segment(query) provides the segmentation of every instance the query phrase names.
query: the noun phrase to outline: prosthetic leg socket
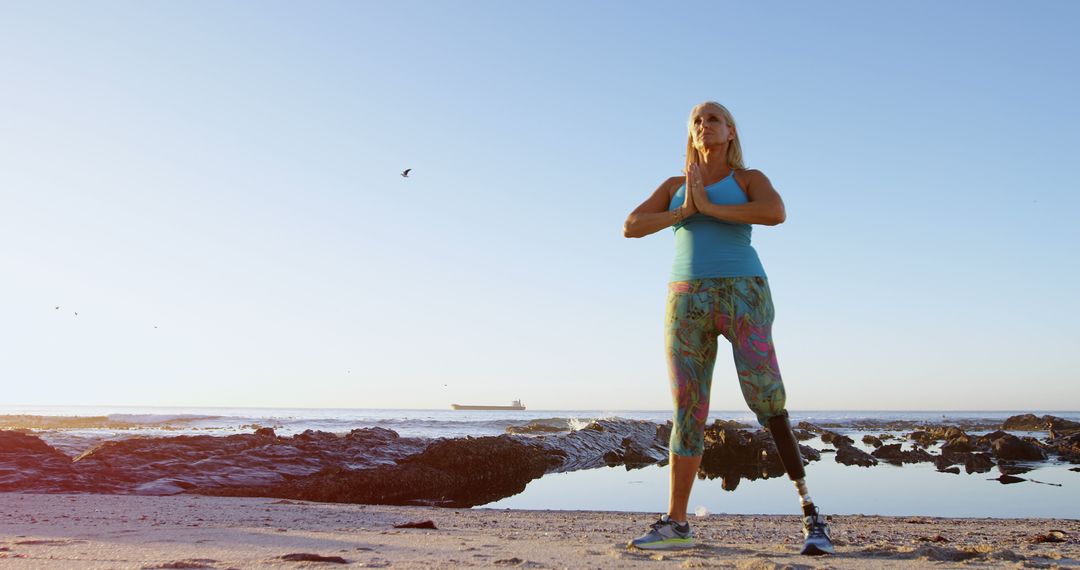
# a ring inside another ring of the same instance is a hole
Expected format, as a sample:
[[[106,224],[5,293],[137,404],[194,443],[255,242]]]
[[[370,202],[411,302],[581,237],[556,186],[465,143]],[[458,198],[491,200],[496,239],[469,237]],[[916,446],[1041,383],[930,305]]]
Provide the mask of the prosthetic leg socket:
[[[794,481],[805,478],[805,472],[803,462],[796,439],[792,430],[787,411],[768,419],[768,426],[780,456],[781,461],[790,479]]]

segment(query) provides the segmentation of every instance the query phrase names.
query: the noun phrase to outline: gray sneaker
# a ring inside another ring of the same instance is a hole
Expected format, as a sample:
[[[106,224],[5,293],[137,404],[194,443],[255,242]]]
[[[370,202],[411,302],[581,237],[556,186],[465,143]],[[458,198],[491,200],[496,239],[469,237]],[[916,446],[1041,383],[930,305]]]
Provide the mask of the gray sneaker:
[[[814,516],[803,516],[803,524],[804,544],[800,554],[811,555],[834,554],[834,549],[831,539],[830,530],[824,516],[820,514],[816,506],[814,506]]]
[[[668,549],[689,548],[694,546],[693,534],[688,523],[677,523],[673,521],[666,514],[661,516],[659,520],[651,525],[650,530],[641,536],[628,542],[628,547],[634,547],[642,549]]]

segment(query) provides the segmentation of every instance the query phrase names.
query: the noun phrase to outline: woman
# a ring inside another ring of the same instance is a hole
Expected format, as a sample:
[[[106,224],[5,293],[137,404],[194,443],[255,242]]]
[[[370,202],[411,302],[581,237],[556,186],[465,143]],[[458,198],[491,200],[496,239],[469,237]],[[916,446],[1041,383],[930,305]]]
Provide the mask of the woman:
[[[674,227],[676,251],[669,287],[665,333],[668,364],[675,407],[670,446],[671,480],[669,510],[644,535],[629,542],[629,546],[648,549],[693,547],[693,536],[687,520],[687,507],[692,485],[702,458],[712,372],[717,352],[717,336],[722,335],[731,343],[742,392],[759,423],[771,432],[787,474],[795,483],[803,513],[804,554],[833,553],[828,526],[808,494],[801,455],[785,410],[785,394],[771,337],[771,326],[774,312],[765,272],[751,243],[751,224],[776,225],[786,220],[783,201],[762,172],[745,169],[736,124],[730,112],[717,102],[706,102],[694,107],[690,116],[685,177],[671,177],[627,217],[624,230],[625,237],[643,237],[668,227]]]

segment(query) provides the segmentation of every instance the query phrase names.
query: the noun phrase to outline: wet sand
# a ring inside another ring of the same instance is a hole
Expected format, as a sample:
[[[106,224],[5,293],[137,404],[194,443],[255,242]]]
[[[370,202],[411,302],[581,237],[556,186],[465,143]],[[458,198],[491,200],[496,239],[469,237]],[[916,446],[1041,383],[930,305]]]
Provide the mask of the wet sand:
[[[1080,519],[997,519],[852,516],[830,517],[838,554],[812,558],[797,554],[802,539],[797,516],[721,515],[691,518],[699,546],[683,551],[651,552],[627,549],[625,543],[655,519],[655,513],[494,510],[317,503],[260,498],[227,498],[196,496],[73,495],[0,493],[0,568],[87,568],[132,569],[155,568],[313,568],[354,567],[435,568],[467,567],[584,568],[678,568],[718,567],[752,569],[793,568],[1023,567],[1080,567]],[[341,558],[338,562],[294,561],[283,556],[307,554]],[[432,520],[438,529],[398,529],[395,524]],[[1052,531],[1062,531],[1063,542],[1039,542]]]

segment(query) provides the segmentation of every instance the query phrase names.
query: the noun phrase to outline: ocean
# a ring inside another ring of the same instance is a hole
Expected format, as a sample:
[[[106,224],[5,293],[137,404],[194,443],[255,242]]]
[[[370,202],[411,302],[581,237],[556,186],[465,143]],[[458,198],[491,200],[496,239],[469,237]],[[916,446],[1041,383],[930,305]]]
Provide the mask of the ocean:
[[[501,435],[511,427],[539,422],[561,429],[578,429],[597,419],[618,417],[663,423],[671,418],[671,411],[581,410],[475,411],[434,410],[81,406],[0,406],[0,428],[32,428],[44,441],[73,456],[105,440],[140,436],[217,435],[248,433],[260,427],[270,427],[284,437],[311,429],[343,434],[355,428],[380,427],[394,430],[404,437],[472,437]],[[883,463],[867,468],[838,464],[828,452],[807,466],[807,481],[812,497],[824,512],[840,514],[945,516],[949,517],[1023,517],[1080,518],[1080,472],[1069,470],[1075,466],[1052,460],[1021,465],[1032,469],[1020,475],[1025,481],[1006,485],[997,481],[998,471],[958,475],[938,472],[931,463],[896,466]],[[547,475],[530,483],[522,493],[475,508],[583,510],[659,512],[666,511],[668,467],[649,466],[641,468],[611,467]],[[1080,422],[1080,411],[791,411],[792,425],[806,421],[849,436],[866,451],[874,449],[861,443],[863,434],[906,434],[922,423],[959,425],[972,436],[992,431],[1006,418],[1023,413],[1048,414]],[[711,514],[795,514],[799,507],[793,484],[785,477],[741,481],[734,490],[722,490],[719,480],[698,479],[691,497],[691,510],[703,516]],[[756,427],[751,412],[714,410],[709,419],[735,420]],[[818,449],[831,448],[817,439],[803,442]],[[1046,437],[1046,432],[1014,432],[1022,436]]]

